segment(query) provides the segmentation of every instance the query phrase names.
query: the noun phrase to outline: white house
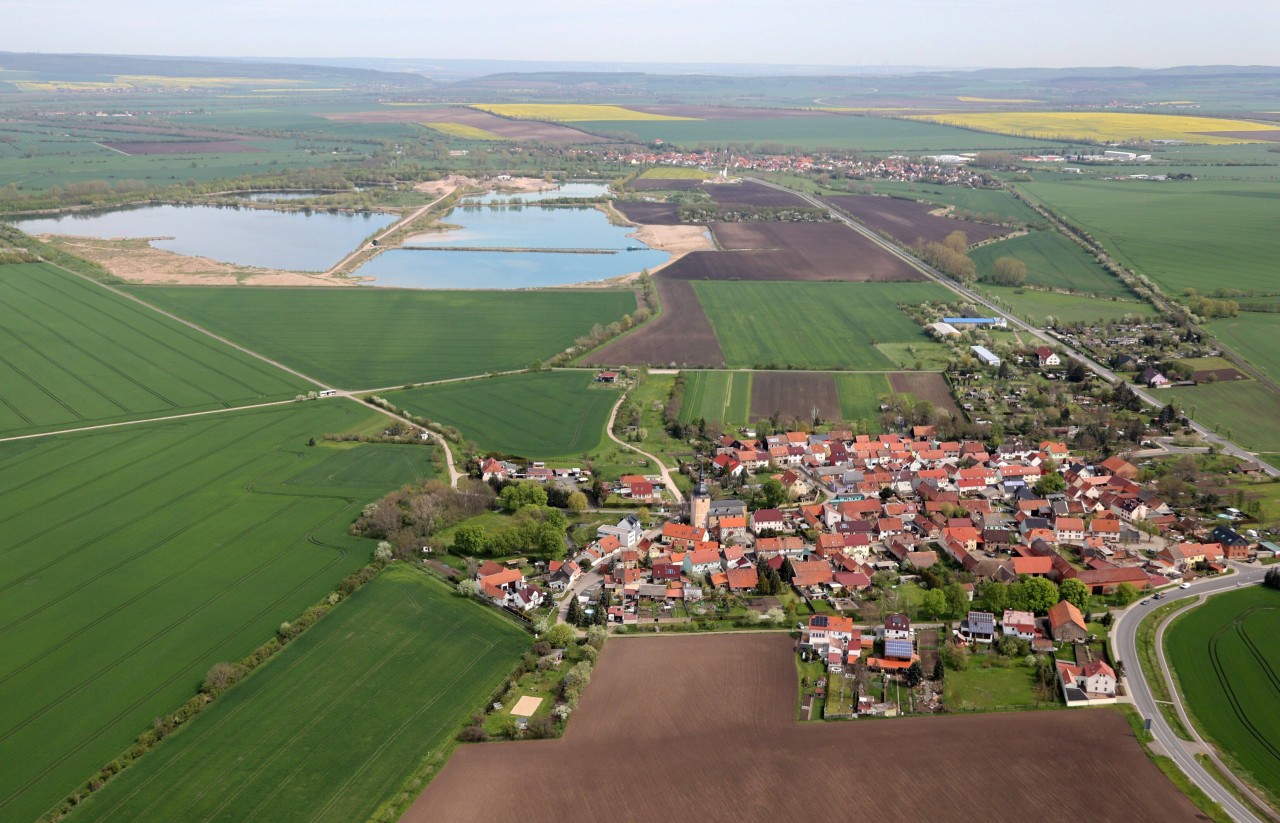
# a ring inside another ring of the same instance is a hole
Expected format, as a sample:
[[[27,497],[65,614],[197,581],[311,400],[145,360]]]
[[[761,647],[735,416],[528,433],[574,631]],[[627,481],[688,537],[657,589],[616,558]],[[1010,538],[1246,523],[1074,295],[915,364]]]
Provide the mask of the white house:
[[[628,515],[613,526],[600,526],[597,530],[597,538],[612,536],[616,538],[623,548],[634,548],[643,539],[644,530],[638,518],[634,515]]]

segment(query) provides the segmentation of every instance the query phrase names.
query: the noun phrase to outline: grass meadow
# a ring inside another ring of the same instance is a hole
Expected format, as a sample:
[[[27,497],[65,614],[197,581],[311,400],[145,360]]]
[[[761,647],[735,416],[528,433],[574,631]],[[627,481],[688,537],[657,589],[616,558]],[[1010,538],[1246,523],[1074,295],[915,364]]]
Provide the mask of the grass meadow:
[[[881,398],[894,393],[886,375],[880,374],[840,374],[835,377],[842,416],[844,420],[852,422],[862,421],[864,425],[858,429],[858,433],[879,433],[881,429],[880,424],[880,410]]]
[[[1092,322],[1100,320],[1117,320],[1127,316],[1149,317],[1155,315],[1155,309],[1150,304],[1133,300],[1112,300],[1055,292],[980,284],[977,289],[997,299],[1013,313],[1037,325],[1044,324],[1050,316],[1057,321],[1074,322]]]
[[[0,444],[0,605],[0,763],[0,820],[31,820],[41,815],[90,774],[125,748],[158,717],[193,695],[211,664],[243,657],[370,558],[372,542],[345,535],[360,506],[382,493],[366,470],[355,472],[350,489],[319,477],[315,486],[297,482],[334,455],[333,450],[305,445],[326,432],[379,429],[382,417],[347,400],[324,401]]]
[[[1037,181],[1019,185],[1030,194],[1090,233],[1128,267],[1148,276],[1171,295],[1181,295],[1187,287],[1207,293],[1217,288],[1269,292],[1275,289],[1274,261],[1280,256],[1280,234],[1274,230],[1280,223],[1280,193],[1273,182],[1207,180],[1185,181],[1108,181],[1089,178],[1037,177]]]
[[[1273,641],[1280,629],[1280,592],[1256,586],[1211,597],[1206,603],[1176,618],[1165,633],[1166,652],[1185,702],[1199,729],[1215,742],[1218,748],[1276,803],[1280,801],[1280,716],[1273,710],[1280,697],[1280,645]]]
[[[1280,322],[1280,314],[1269,313],[1244,312],[1236,317],[1212,322],[1208,326],[1209,330],[1233,351],[1240,355],[1273,379],[1280,378],[1280,348],[1275,345],[1275,335]]]
[[[896,306],[900,304],[948,299],[950,292],[935,283],[855,283],[694,281],[694,288],[710,321],[730,368],[783,368],[871,370],[891,370],[897,366],[874,346],[878,343],[927,343],[921,328]]]
[[[387,289],[171,287],[139,286],[131,290],[142,299],[194,321],[226,337],[328,383],[350,389],[370,389],[523,368],[566,349],[596,323],[607,324],[636,309],[632,291],[432,291]]]
[[[74,275],[45,264],[0,265],[0,395],[0,435],[11,435],[290,398],[315,386]]]
[[[1264,452],[1280,452],[1280,430],[1275,423],[1280,417],[1280,397],[1261,382],[1249,380],[1199,384],[1193,387],[1176,387],[1160,392],[1176,399],[1192,418],[1250,450]]]
[[[408,567],[392,565],[173,737],[172,736],[70,816],[72,821],[184,820],[352,821],[369,819],[425,762],[436,766],[449,751],[456,728],[482,705],[530,644],[528,635],[487,607],[459,597],[450,588]]]
[[[538,459],[576,456],[596,450],[605,436],[605,427],[611,410],[620,395],[615,388],[594,384],[591,371],[570,371],[526,373],[422,387],[387,395],[389,400],[413,413],[456,428],[486,451],[495,451]]]
[[[680,411],[680,422],[687,423],[702,419],[733,425],[743,425],[749,421],[751,396],[752,373],[748,371],[687,371],[683,402]]]
[[[968,253],[976,264],[981,275],[993,272],[996,259],[1008,256],[1022,261],[1027,267],[1027,284],[1100,296],[1134,299],[1133,295],[1120,279],[1110,274],[1091,256],[1073,241],[1054,231],[1034,231],[1028,234],[982,246]]]

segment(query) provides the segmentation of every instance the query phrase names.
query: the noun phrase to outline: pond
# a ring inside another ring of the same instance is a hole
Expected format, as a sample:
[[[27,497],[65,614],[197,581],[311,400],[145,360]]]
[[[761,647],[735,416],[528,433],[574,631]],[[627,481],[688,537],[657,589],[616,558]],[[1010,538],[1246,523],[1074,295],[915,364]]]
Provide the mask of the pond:
[[[429,232],[410,236],[403,241],[404,246],[506,249],[623,249],[641,244],[626,235],[634,231],[633,227],[612,225],[601,211],[589,207],[483,206],[457,206],[442,219],[443,223],[462,227],[441,232]]]
[[[525,192],[491,191],[481,195],[470,196],[464,199],[463,203],[495,204],[517,200],[527,203],[559,198],[593,198],[605,196],[608,192],[608,185],[603,183],[565,183],[556,188],[552,188],[539,192]]]
[[[272,210],[251,208],[161,205],[96,212],[73,213],[52,218],[20,219],[11,222],[28,234],[58,234],[99,238],[161,238],[150,240],[154,247],[185,255],[204,257],[236,265],[299,271],[325,271],[361,244],[365,238],[393,223],[398,215],[387,213],[340,213]]]

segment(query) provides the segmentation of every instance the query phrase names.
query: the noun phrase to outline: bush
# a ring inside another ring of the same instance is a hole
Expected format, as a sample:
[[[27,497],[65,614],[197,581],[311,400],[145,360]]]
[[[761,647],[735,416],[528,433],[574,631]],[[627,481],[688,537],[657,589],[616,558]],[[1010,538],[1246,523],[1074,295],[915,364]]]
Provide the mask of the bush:
[[[457,739],[462,742],[485,742],[488,738],[488,734],[483,725],[475,724],[463,728],[458,734]]]
[[[547,632],[544,640],[551,646],[558,649],[565,648],[574,641],[576,634],[573,628],[567,624],[562,623],[554,626]]]

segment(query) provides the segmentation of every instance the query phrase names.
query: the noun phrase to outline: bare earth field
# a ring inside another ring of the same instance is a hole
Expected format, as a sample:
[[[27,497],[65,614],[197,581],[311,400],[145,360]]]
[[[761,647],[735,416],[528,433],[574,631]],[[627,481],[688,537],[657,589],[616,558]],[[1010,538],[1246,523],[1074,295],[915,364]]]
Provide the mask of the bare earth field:
[[[680,225],[678,205],[668,203],[622,202],[614,204],[615,208],[633,223],[655,225]]]
[[[1194,821],[1199,813],[1147,759],[1121,715],[1103,709],[803,724],[794,721],[797,683],[790,638],[777,634],[616,638],[611,641],[562,740],[462,745],[402,819],[405,823],[499,821],[560,823],[567,820],[678,820],[723,821],[834,820],[855,816],[874,821],[1022,821],[1044,819],[1047,808],[1060,808],[1058,816],[1105,820]]]
[[[264,150],[241,141],[231,140],[214,140],[212,141],[124,141],[98,142],[105,147],[129,155],[161,155],[178,154],[258,152]]]
[[[1192,378],[1196,383],[1216,382],[1248,379],[1246,375],[1234,368],[1220,368],[1214,369],[1197,370],[1193,373]]]
[[[1280,129],[1275,130],[1243,131],[1205,132],[1197,133],[1208,136],[1222,137],[1252,141],[1280,142]]]
[[[752,421],[770,418],[776,411],[782,420],[794,419],[812,420],[815,408],[823,420],[837,420],[843,417],[834,377],[830,374],[775,371],[755,372],[751,387],[751,417]]]
[[[692,191],[701,189],[701,180],[681,178],[674,179],[662,178],[639,178],[628,183],[626,188],[633,191]]]
[[[697,273],[696,267],[688,266],[689,279],[890,281],[909,281],[925,279],[919,272],[866,237],[839,223],[714,223],[711,229],[721,247],[728,250],[757,250],[763,254],[725,256],[723,260],[701,264],[707,267],[706,273]],[[724,276],[726,265],[730,273]],[[749,262],[753,256],[758,262]]]
[[[438,108],[407,106],[393,109],[350,113],[336,113],[325,115],[328,120],[371,123],[384,122],[429,122],[452,123],[475,127],[499,136],[517,141],[568,144],[606,142],[606,139],[564,126],[535,121],[513,120],[471,108]]]
[[[911,394],[918,400],[929,400],[935,407],[947,410],[956,415],[962,414],[952,396],[945,379],[941,374],[934,372],[896,372],[889,375],[891,387],[895,393]]]
[[[724,369],[726,362],[717,338],[691,284],[686,281],[669,279],[665,274],[654,279],[663,310],[659,317],[637,330],[611,343],[588,357],[586,363],[596,365],[643,365],[666,366],[672,364],[687,367],[698,366]],[[711,254],[698,252],[691,255]]]
[[[716,203],[723,205],[770,207],[810,207],[809,202],[794,194],[749,182],[711,184],[702,187]]]
[[[920,202],[873,195],[838,195],[825,198],[827,202],[851,215],[874,230],[887,234],[905,245],[913,245],[919,238],[929,242],[940,242],[957,229],[965,233],[970,245],[1011,233],[1012,229],[988,224],[949,218],[930,214],[936,207]]]

